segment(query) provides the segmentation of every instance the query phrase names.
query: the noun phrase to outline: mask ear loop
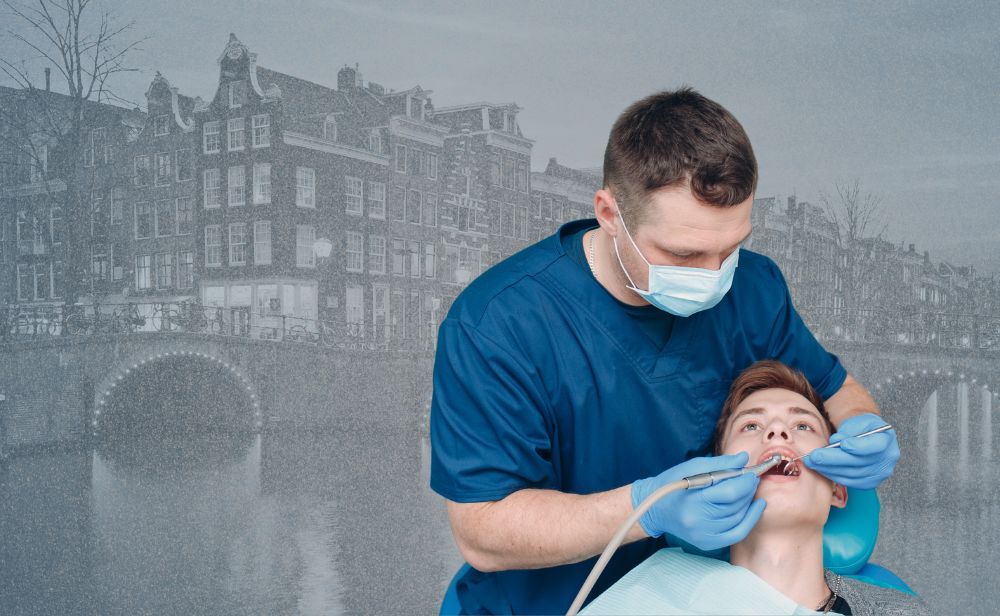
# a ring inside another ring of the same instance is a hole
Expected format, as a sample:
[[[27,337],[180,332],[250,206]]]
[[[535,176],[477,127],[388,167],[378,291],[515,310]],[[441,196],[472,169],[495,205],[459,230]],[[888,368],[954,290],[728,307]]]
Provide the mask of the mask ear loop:
[[[644,291],[638,288],[635,284],[623,263],[621,259],[619,250],[617,246],[616,237],[613,237],[613,243],[615,248],[616,256],[623,271],[628,279],[631,286],[629,288],[637,293],[641,295],[649,293],[649,291]],[[630,241],[633,245],[636,251],[647,265],[647,268],[650,268],[650,264],[641,253],[631,236],[630,232],[629,232],[619,209],[616,213],[617,213],[622,222],[622,224]]]

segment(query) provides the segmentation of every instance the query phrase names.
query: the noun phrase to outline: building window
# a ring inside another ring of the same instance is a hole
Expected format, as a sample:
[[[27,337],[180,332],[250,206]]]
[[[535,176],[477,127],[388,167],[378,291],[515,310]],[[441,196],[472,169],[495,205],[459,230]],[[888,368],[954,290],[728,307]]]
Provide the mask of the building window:
[[[106,254],[100,253],[102,254],[94,254],[92,257],[91,278],[93,282],[105,282],[108,278],[108,258]]]
[[[490,181],[492,186],[500,186],[500,168],[499,163],[496,159],[489,162],[490,170]]]
[[[150,159],[148,155],[137,155],[134,159],[134,174],[133,181],[136,186],[145,186],[149,184],[150,178]]]
[[[221,225],[206,225],[204,229],[205,235],[205,267],[220,267],[222,264],[222,248]]]
[[[325,117],[323,128],[323,137],[330,141],[337,141],[337,123],[335,118],[332,114]]]
[[[297,267],[315,267],[316,263],[315,253],[313,248],[315,241],[315,228],[311,225],[297,225],[296,230],[296,263]]]
[[[245,96],[246,92],[245,81],[241,80],[237,80],[235,81],[231,81],[228,85],[228,98],[229,108],[240,108],[245,102]]]
[[[296,167],[296,205],[302,207],[315,208],[315,172],[312,168],[300,167]]]
[[[437,226],[437,195],[433,194],[425,194],[423,198],[423,224],[427,226]]]
[[[154,117],[154,136],[163,136],[169,134],[169,116],[164,114],[165,115],[158,115]]]
[[[437,179],[438,167],[438,157],[436,153],[427,152],[427,174],[429,178],[433,179]]]
[[[246,265],[246,227],[245,223],[229,223],[229,265]]]
[[[392,271],[393,275],[405,275],[405,243],[403,239],[398,238],[394,238],[392,242]]]
[[[142,239],[151,237],[153,230],[153,215],[152,206],[148,201],[134,204],[134,235],[135,239]]]
[[[228,170],[228,206],[241,206],[245,204],[245,169],[243,165],[230,167]]]
[[[221,147],[220,134],[220,125],[219,121],[212,121],[203,123],[203,150],[205,154],[218,153]]]
[[[270,117],[268,113],[261,115],[256,115],[252,117],[252,145],[254,148],[263,147],[268,147],[270,144]]]
[[[156,287],[160,289],[169,288],[173,285],[173,253],[157,253],[155,257]]]
[[[253,166],[253,198],[255,204],[267,204],[271,203],[271,163],[255,163]]]
[[[407,246],[410,266],[409,269],[409,276],[414,277],[420,277],[421,273],[421,262],[420,245],[418,241],[414,240],[407,240]]]
[[[177,272],[177,285],[179,289],[187,289],[193,287],[193,253],[190,251],[183,251],[178,253]]]
[[[527,168],[525,163],[519,162],[517,165],[517,174],[516,176],[517,190],[523,192],[527,192]]]
[[[190,149],[182,149],[176,151],[176,181],[188,181],[193,179],[193,170],[194,168],[192,154]]]
[[[113,187],[111,191],[110,218],[111,224],[120,224],[123,220],[124,188],[120,187]]]
[[[382,145],[382,140],[380,132],[378,129],[373,129],[369,134],[368,146],[370,151],[377,154],[383,154]]]
[[[528,213],[528,207],[520,204],[517,208],[517,226],[518,238],[524,240],[528,240],[528,227],[527,223]]]
[[[254,224],[254,265],[270,265],[272,261],[271,248],[271,225],[270,221],[256,221]]]
[[[369,235],[369,273],[385,274],[385,255],[386,245],[384,236],[374,235]]]
[[[403,145],[395,145],[395,171],[405,173],[407,168],[407,148]]]
[[[553,216],[553,198],[548,196],[543,199],[542,210],[542,216],[544,220],[552,220]]]
[[[155,203],[155,212],[154,227],[156,237],[162,237],[172,235],[176,232],[176,200],[167,199],[165,200],[157,200]]]
[[[221,206],[221,178],[219,169],[208,169],[203,172],[204,196],[204,208],[209,209]]]
[[[347,231],[347,237],[346,260],[346,268],[348,272],[359,272],[363,271],[363,236],[360,232]]]
[[[515,187],[515,160],[511,157],[503,157],[502,162],[502,187],[512,189]]]
[[[168,185],[171,180],[171,155],[168,151],[163,153],[157,153],[155,156],[156,167],[155,165],[155,186],[161,186]]]
[[[489,233],[495,235],[501,235],[501,206],[499,200],[489,200]]]
[[[228,143],[228,151],[239,151],[244,149],[244,117],[230,118],[227,123]]]
[[[181,197],[176,199],[176,233],[179,235],[186,235],[192,233],[193,223],[193,199],[190,197]]]
[[[396,221],[404,221],[405,217],[405,188],[400,186],[393,186],[393,198],[390,205],[392,213],[392,219]]]
[[[152,274],[151,263],[152,255],[136,255],[135,277],[137,290],[143,290],[152,288]]]
[[[346,213],[352,214],[361,215],[363,202],[363,182],[361,178],[350,176],[345,176],[345,197]]]
[[[424,247],[424,276],[428,278],[434,278],[436,273],[436,256],[435,252],[436,248],[434,243],[426,243]]]
[[[502,235],[509,237],[514,237],[515,233],[515,208],[513,204],[505,203],[502,206]]]
[[[412,175],[424,175],[424,153],[422,150],[418,150],[414,148],[410,148],[408,155],[408,173]]]
[[[416,190],[409,190],[407,194],[406,213],[408,222],[416,224],[420,224],[421,220],[421,193]]]
[[[49,212],[49,224],[50,240],[53,245],[59,245],[62,241],[62,208],[54,205]]]
[[[346,306],[346,322],[353,325],[358,326],[362,325],[364,321],[364,299],[363,287],[349,284],[346,288],[345,302]],[[359,333],[363,333],[363,327],[356,327]]]
[[[367,183],[368,217],[385,220],[385,208],[386,186],[384,182],[370,182]]]

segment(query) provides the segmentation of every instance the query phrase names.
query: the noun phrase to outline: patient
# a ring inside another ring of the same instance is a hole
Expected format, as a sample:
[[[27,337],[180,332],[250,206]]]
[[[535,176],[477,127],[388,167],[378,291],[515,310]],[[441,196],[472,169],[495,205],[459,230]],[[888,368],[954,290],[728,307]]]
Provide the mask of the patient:
[[[730,547],[730,562],[738,568],[669,548],[653,555],[585,609],[586,613],[648,610],[652,613],[738,613],[737,606],[750,610],[747,594],[759,595],[760,603],[753,605],[754,613],[797,613],[828,612],[849,615],[928,614],[926,606],[915,596],[836,575],[823,567],[823,532],[831,507],[845,507],[848,497],[846,489],[799,463],[793,463],[793,475],[785,476],[783,463],[762,476],[755,496],[767,502],[761,518],[744,540]],[[776,452],[790,459],[827,444],[834,429],[820,399],[801,372],[775,361],[759,361],[742,372],[732,384],[716,427],[714,445],[716,455],[749,452],[749,464],[754,466]],[[666,577],[685,578],[666,590]]]

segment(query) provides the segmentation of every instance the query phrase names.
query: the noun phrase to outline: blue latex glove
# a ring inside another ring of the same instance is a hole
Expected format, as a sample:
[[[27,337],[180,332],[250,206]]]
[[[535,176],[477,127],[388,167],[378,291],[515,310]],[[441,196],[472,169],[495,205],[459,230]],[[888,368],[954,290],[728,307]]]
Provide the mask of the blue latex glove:
[[[743,539],[758,521],[765,506],[763,499],[752,500],[760,479],[751,473],[737,478],[728,479],[707,488],[678,490],[660,499],[640,518],[639,523],[648,535],[655,538],[667,532],[702,550],[711,550],[732,545]],[[732,455],[694,458],[673,467],[654,477],[638,480],[632,484],[631,493],[633,509],[637,508],[647,497],[662,486],[688,476],[711,471],[741,468],[747,465],[748,457],[747,451]]]
[[[850,488],[867,489],[875,488],[885,479],[890,476],[900,455],[896,434],[894,429],[861,438],[850,437],[872,430],[887,423],[879,416],[869,413],[851,417],[844,421],[837,432],[831,436],[830,443],[842,442],[841,447],[832,449],[816,449],[803,458],[804,464],[835,482]]]

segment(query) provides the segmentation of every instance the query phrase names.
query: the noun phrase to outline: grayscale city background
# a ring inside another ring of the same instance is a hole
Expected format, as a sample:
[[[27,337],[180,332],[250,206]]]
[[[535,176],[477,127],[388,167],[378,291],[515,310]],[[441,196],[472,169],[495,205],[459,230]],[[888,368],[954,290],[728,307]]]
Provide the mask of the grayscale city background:
[[[941,613],[988,613],[1000,602],[992,546],[1000,542],[1000,479],[988,470],[1000,455],[1000,362],[999,158],[996,84],[1000,82],[999,11],[995,3],[863,6],[576,2],[479,4],[322,2],[98,3],[27,0],[0,5],[7,32],[0,43],[0,610],[4,614],[290,614],[435,613],[448,580],[462,562],[450,535],[444,504],[429,488],[431,374],[437,329],[460,291],[481,272],[575,219],[590,217],[607,134],[617,114],[642,95],[687,84],[722,103],[743,122],[755,146],[761,170],[748,247],[779,263],[802,316],[815,334],[872,392],[897,431],[904,457],[882,489],[881,537],[871,560],[896,572]]]

